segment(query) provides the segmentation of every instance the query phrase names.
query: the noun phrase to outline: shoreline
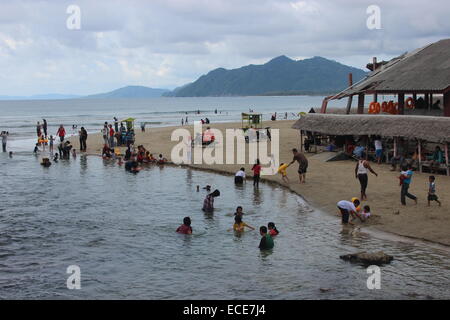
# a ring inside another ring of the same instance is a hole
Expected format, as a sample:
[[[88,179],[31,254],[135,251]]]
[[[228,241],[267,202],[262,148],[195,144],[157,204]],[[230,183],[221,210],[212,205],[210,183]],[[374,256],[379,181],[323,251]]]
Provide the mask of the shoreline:
[[[415,173],[410,191],[419,197],[419,206],[409,204],[405,207],[401,207],[399,199],[400,193],[398,186],[398,172],[390,172],[387,164],[377,165],[373,164],[373,169],[379,173],[379,177],[369,176],[368,194],[369,200],[362,203],[371,205],[373,216],[368,224],[355,223],[355,226],[370,233],[373,230],[397,236],[435,244],[446,248],[450,246],[450,210],[448,203],[443,202],[442,207],[435,205],[431,207],[426,207],[426,200],[423,191],[428,175],[423,173]],[[305,153],[310,163],[308,170],[306,184],[300,185],[296,171],[298,165],[294,164],[288,168],[289,186],[282,182],[280,175],[262,176],[260,180],[270,183],[274,183],[287,189],[304,199],[306,203],[323,212],[339,219],[335,206],[338,201],[344,199],[349,199],[354,196],[359,196],[359,183],[354,177],[354,170],[355,162],[349,161],[324,162],[320,158],[320,153]],[[169,136],[174,129],[184,128],[193,133],[193,125],[183,127],[179,126],[148,128],[144,133],[136,132],[136,145],[142,144],[155,155],[161,153],[170,161],[170,149],[179,142],[172,142]],[[299,148],[299,135],[297,130],[290,128],[295,120],[277,120],[276,122],[264,121],[262,127],[280,128],[280,162],[289,162],[292,158],[291,148]],[[233,175],[241,167],[245,167],[248,174],[251,165],[238,165],[172,164],[177,166],[208,171],[220,174]],[[87,155],[100,155],[103,137],[98,133],[89,136],[87,144],[88,146]],[[447,177],[438,176],[438,194],[442,196],[450,192],[450,182]],[[240,127],[240,123],[232,122],[208,124],[212,128],[223,129]],[[69,138],[78,151],[78,140],[76,136]],[[224,148],[224,157],[227,155]]]

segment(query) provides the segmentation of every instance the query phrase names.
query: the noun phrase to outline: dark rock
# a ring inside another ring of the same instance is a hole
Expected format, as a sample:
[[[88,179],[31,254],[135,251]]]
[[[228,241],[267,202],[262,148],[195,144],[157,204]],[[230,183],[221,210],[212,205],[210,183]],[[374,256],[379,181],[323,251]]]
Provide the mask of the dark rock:
[[[393,259],[393,256],[388,255],[381,251],[377,251],[379,252],[370,253],[366,252],[360,252],[352,254],[341,255],[340,258],[346,261],[361,263],[369,265],[378,265],[390,263]]]

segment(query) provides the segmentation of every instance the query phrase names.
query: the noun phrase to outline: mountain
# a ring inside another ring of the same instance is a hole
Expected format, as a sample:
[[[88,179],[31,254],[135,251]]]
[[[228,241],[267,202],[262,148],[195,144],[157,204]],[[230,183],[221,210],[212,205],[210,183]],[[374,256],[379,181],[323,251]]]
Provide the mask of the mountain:
[[[54,94],[42,94],[42,95],[22,96],[0,96],[0,100],[49,100],[68,99],[72,99],[82,97],[78,95]]]
[[[165,93],[170,91],[166,89],[157,89],[141,86],[128,86],[121,88],[117,89],[110,92],[92,95],[82,97],[88,99],[95,99],[100,98],[104,99],[127,98],[148,98],[161,97]]]
[[[185,85],[165,94],[165,96],[185,97],[194,96],[238,96],[261,95],[319,94],[333,93],[345,89],[348,85],[348,74],[352,72],[354,83],[365,77],[366,72],[362,70],[320,57],[295,61],[285,56],[279,56],[262,65],[250,65],[230,70],[219,68],[211,71],[207,74],[202,76],[194,82]]]

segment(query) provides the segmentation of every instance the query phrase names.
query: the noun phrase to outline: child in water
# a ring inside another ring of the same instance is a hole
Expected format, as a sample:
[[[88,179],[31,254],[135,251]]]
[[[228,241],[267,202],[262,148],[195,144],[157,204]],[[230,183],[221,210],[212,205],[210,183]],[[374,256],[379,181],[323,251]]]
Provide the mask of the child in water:
[[[276,227],[274,223],[273,222],[269,222],[268,224],[268,228],[270,236],[274,237],[275,236],[279,234],[279,232]]]
[[[282,176],[282,180],[286,183],[289,184],[289,180],[287,176],[287,172],[286,171],[290,164],[287,164],[281,163],[280,167],[278,169],[278,174],[279,172]]]
[[[178,233],[185,234],[192,234],[191,220],[190,217],[185,217],[183,220],[183,224],[177,228],[176,232]]]
[[[233,214],[236,216],[240,216],[242,219],[242,217],[244,213],[243,214],[243,210],[242,206],[238,206],[236,209],[236,212]]]
[[[254,230],[256,229],[251,226],[247,225],[246,223],[242,221],[242,217],[240,216],[236,216],[235,218],[235,222],[233,226],[233,230],[238,232],[242,232],[245,231],[245,227],[246,227],[252,230]]]

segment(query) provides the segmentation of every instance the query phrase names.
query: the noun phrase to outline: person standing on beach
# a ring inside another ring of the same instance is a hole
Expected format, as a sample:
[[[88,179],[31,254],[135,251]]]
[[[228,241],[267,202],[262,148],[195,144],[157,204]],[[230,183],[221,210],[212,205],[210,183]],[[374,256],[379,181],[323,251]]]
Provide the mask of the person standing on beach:
[[[49,141],[49,149],[50,153],[53,153],[54,148],[54,144],[55,138],[51,135],[50,134]]]
[[[47,123],[46,119],[43,119],[43,123],[42,127],[44,132],[45,137],[47,137]]]
[[[2,131],[0,135],[2,139],[2,151],[5,152],[6,152],[7,140],[9,133],[6,131]]]
[[[291,161],[289,165],[293,164],[296,160],[299,164],[299,168],[298,171],[300,183],[305,183],[306,181],[306,174],[308,166],[308,161],[304,154],[299,152],[295,147],[292,151],[294,156],[292,161]]]
[[[357,163],[355,169],[355,176],[357,180],[358,178],[360,183],[361,189],[361,200],[363,200],[367,199],[366,190],[368,183],[368,171],[369,171],[376,176],[378,176],[378,175],[371,167],[369,163],[365,159],[361,158],[360,158]]]
[[[42,134],[41,131],[41,126],[39,121],[38,120],[36,128],[38,140],[40,138]]]
[[[262,168],[260,164],[260,160],[258,158],[252,168],[253,174],[253,186],[259,187],[260,175],[261,170]]]
[[[401,181],[401,203],[402,205],[406,205],[406,201],[405,197],[407,197],[415,201],[416,206],[417,204],[417,198],[416,196],[409,193],[409,188],[411,183],[413,172],[411,166],[405,166],[402,168],[401,177],[400,175]]]
[[[61,124],[57,131],[56,135],[59,136],[60,140],[60,142],[64,141],[64,140],[66,133],[64,126]]]
[[[118,132],[119,130],[118,119],[115,117],[113,118],[114,122],[114,126],[115,132]]]
[[[102,130],[102,134],[104,142],[104,144],[109,145],[109,141],[108,136],[109,134],[108,125],[106,121]]]
[[[85,152],[87,148],[86,143],[88,135],[88,134],[84,127],[81,127],[79,134],[80,146],[80,152]]]
[[[374,142],[376,158],[378,164],[381,164],[382,157],[383,151],[381,138],[379,137],[377,137]]]
[[[114,147],[114,136],[115,132],[111,124],[109,126],[109,146],[112,150]]]

